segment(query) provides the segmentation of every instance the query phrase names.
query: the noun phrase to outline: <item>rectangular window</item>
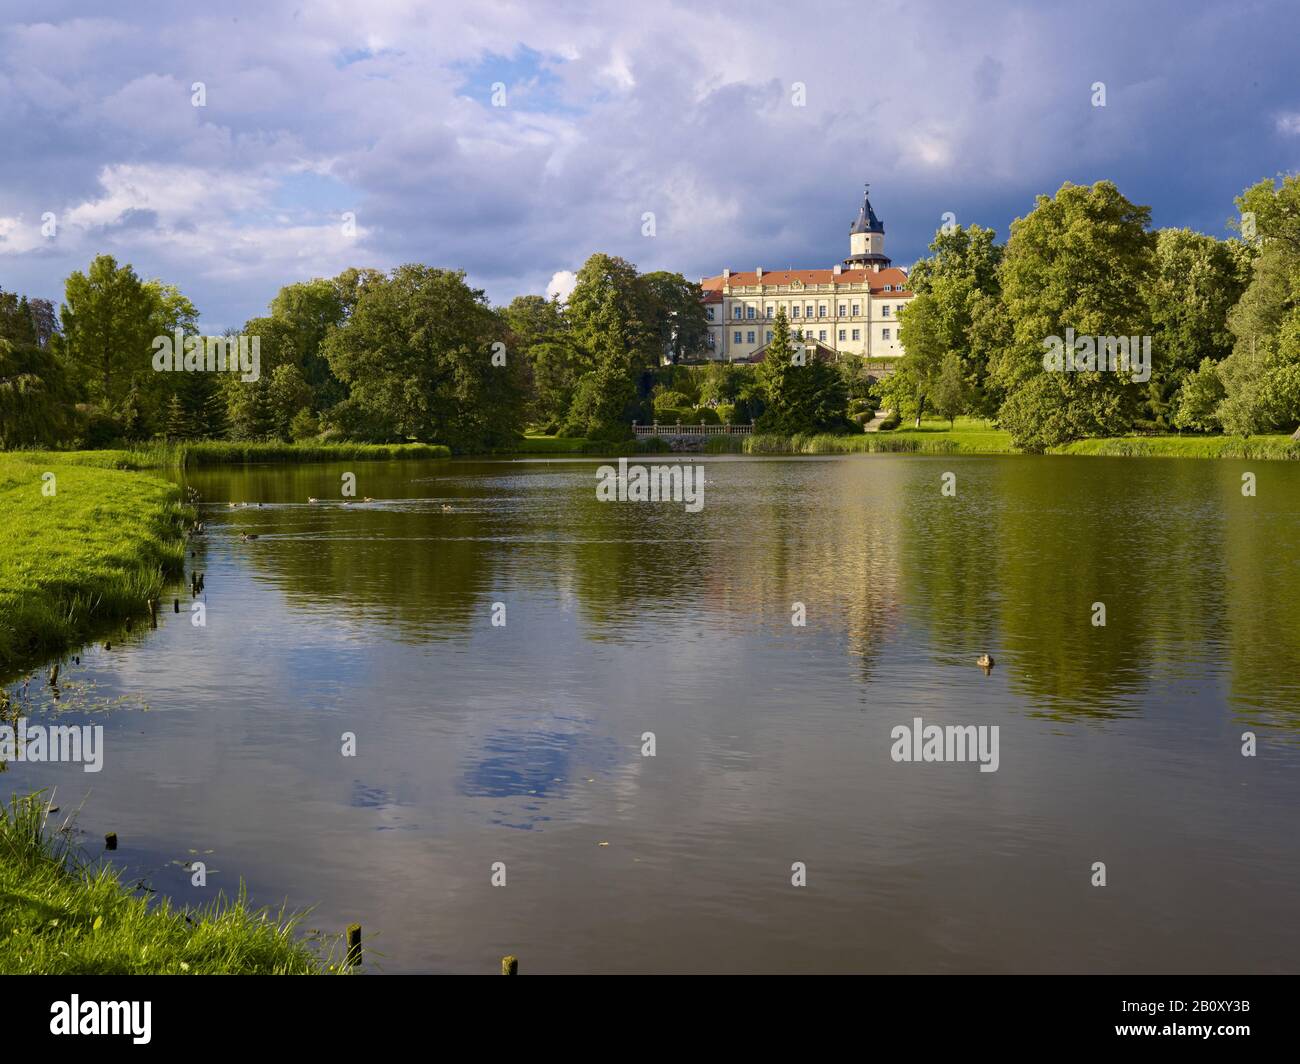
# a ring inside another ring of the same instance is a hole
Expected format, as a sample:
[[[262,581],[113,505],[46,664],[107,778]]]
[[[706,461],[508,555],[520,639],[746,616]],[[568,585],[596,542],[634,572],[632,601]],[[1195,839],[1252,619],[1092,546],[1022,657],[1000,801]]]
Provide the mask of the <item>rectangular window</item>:
[[[755,331],[750,330],[747,334],[747,342],[751,344],[755,343]]]
[[[792,308],[792,317],[796,318],[800,317],[800,306],[794,305]]]
[[[742,341],[742,334],[739,330],[734,333],[734,343],[739,345]]]
[[[740,305],[735,305],[733,308],[733,317],[736,319],[740,319],[742,316],[742,309]]]
[[[882,338],[885,340],[890,340],[891,336],[891,330],[887,328],[882,331]]]
[[[755,318],[756,314],[756,309],[753,305],[746,307],[746,317],[751,320]]]
[[[827,340],[827,330],[819,330],[819,334],[818,339],[823,342]]]
[[[846,315],[846,304],[838,304],[838,315],[842,317]]]
[[[852,316],[860,316],[860,304],[852,304]]]
[[[827,314],[827,308],[826,304],[820,304],[818,307],[818,317],[825,317]]]
[[[847,330],[841,328],[838,332],[838,340],[843,343],[847,337]]]
[[[883,305],[881,308],[882,317],[889,317],[891,309],[889,305]]]
[[[810,318],[814,317],[814,306],[810,304],[806,306],[806,317]]]
[[[771,320],[774,316],[774,306],[770,304],[766,306],[765,315],[767,319]]]
[[[860,341],[861,337],[860,333],[860,329],[852,329],[852,340],[856,341]]]
[[[714,320],[714,308],[710,307],[711,308],[706,308],[706,313],[707,319],[711,321]]]
[[[766,330],[766,342],[770,343],[773,339],[773,332],[770,330]]]

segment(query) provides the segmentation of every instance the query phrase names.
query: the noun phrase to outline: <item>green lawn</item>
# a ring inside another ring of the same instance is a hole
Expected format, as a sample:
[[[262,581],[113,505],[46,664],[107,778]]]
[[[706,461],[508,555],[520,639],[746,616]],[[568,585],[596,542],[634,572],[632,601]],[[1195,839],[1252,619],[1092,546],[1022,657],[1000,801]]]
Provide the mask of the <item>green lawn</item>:
[[[93,631],[115,621],[147,616],[149,599],[157,599],[167,576],[183,570],[184,550],[181,529],[189,515],[181,503],[181,488],[153,475],[62,461],[42,461],[39,456],[0,455],[0,675],[34,655],[54,652],[87,638]],[[54,494],[43,493],[49,484]]]
[[[946,419],[923,419],[920,428],[913,428],[913,421],[904,421],[897,429],[879,434],[897,440],[915,440],[920,450],[932,450],[949,449],[944,445],[951,444],[951,451],[959,453],[1011,453],[1013,449],[1009,432],[995,428],[992,422],[968,417],[958,417],[951,426]]]
[[[137,470],[176,467],[176,452],[165,444],[127,449],[114,449],[71,451],[16,451],[0,452],[0,462],[35,464],[47,469],[51,463],[85,466],[104,469]]]
[[[970,418],[958,418],[951,429],[947,421],[923,419],[920,429],[914,429],[908,421],[895,430],[843,435],[809,435],[790,438],[759,435],[744,438],[744,452],[754,454],[800,453],[823,454],[876,453],[931,453],[944,454],[963,453],[980,454],[1013,452],[1009,433],[995,429],[990,423]]]

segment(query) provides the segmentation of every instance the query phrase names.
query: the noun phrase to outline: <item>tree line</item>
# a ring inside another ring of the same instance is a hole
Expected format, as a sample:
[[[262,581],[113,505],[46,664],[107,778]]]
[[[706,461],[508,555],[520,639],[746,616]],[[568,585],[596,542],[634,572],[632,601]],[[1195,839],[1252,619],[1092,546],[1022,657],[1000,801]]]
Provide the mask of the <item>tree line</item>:
[[[912,299],[902,314],[900,338],[906,351],[897,373],[883,384],[884,400],[906,416],[970,414],[994,419],[1011,433],[1015,445],[1032,452],[1080,438],[1122,435],[1134,431],[1222,431],[1245,436],[1292,429],[1300,418],[1300,175],[1284,175],[1279,181],[1263,180],[1236,197],[1238,236],[1224,241],[1186,229],[1150,229],[1150,208],[1133,204],[1108,180],[1087,187],[1065,183],[1054,197],[1039,196],[1030,214],[1013,222],[1006,245],[995,244],[993,231],[976,225],[942,228],[910,275]],[[1045,344],[1067,332],[1094,337],[1150,337],[1150,378],[1136,383],[1132,375],[1104,369],[1054,373],[1044,368]]]
[[[241,332],[260,341],[257,379],[234,373],[155,371],[150,354],[156,337],[198,335],[198,310],[179,289],[102,255],[66,280],[63,305],[0,291],[0,446],[106,446],[150,439],[326,440],[443,442],[462,452],[508,445],[530,424],[550,433],[613,441],[629,438],[631,423],[726,417],[777,434],[855,431],[878,405],[909,417],[974,415],[996,420],[1022,449],[1034,451],[1079,438],[1172,430],[1250,435],[1292,428],[1300,416],[1300,175],[1252,185],[1237,198],[1240,235],[1224,241],[1186,229],[1151,230],[1150,208],[1133,204],[1108,180],[1084,187],[1067,183],[1013,223],[1005,245],[980,225],[945,225],[909,276],[914,297],[899,315],[904,355],[893,374],[877,381],[857,357],[808,359],[779,314],[767,358],[757,367],[716,367],[685,374],[679,363],[704,355],[708,331],[701,287],[672,272],[641,273],[624,259],[597,252],[583,265],[567,301],[527,294],[497,308],[458,271],[411,264],[386,272],[352,267],[337,276],[286,285]],[[1055,373],[1043,368],[1045,342],[1064,335],[1151,338],[1149,378],[1098,369]]]
[[[676,362],[703,349],[707,328],[699,286],[668,272],[642,274],[623,259],[596,253],[583,265],[568,301],[525,295],[498,309],[458,271],[411,264],[386,272],[353,268],[328,278],[287,285],[270,302],[267,314],[244,323],[242,336],[258,338],[257,374],[203,371],[158,372],[152,355],[166,337],[198,338],[198,309],[175,285],[140,278],[132,267],[104,254],[66,280],[63,306],[0,291],[0,447],[57,446],[100,447],[155,439],[340,440],[371,442],[440,442],[463,452],[508,445],[530,424],[597,439],[624,439],[633,420],[653,418],[654,373],[663,362]]]

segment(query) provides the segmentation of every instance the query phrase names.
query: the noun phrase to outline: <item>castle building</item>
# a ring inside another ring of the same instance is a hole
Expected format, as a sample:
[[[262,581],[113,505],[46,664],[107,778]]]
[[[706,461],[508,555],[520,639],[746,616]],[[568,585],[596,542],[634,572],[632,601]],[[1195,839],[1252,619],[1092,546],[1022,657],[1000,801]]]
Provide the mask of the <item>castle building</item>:
[[[761,267],[749,272],[724,269],[720,275],[700,280],[708,323],[707,356],[713,360],[733,362],[759,362],[772,338],[777,308],[784,307],[793,337],[816,342],[819,348],[834,350],[836,357],[849,354],[869,359],[870,367],[880,373],[890,373],[896,360],[905,352],[898,338],[898,313],[911,297],[905,270],[893,266],[884,252],[884,226],[871,207],[868,189],[857,217],[850,227],[850,255],[840,263],[828,269],[769,271]]]

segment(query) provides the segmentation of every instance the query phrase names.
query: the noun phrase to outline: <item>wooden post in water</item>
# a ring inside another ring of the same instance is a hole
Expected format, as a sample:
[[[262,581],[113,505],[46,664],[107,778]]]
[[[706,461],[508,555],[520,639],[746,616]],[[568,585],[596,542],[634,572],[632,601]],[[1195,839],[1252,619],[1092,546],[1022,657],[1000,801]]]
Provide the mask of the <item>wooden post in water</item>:
[[[356,967],[362,965],[361,926],[358,922],[347,927],[347,947],[346,964],[350,967]]]
[[[179,614],[180,610],[179,605],[179,598],[174,598],[174,613]]]
[[[105,835],[105,848],[108,850],[117,850],[117,834],[114,832],[110,832]]]
[[[157,601],[154,599],[150,599],[149,603],[151,626],[152,630],[157,628]]]
[[[508,955],[502,958],[501,967],[501,975],[518,975],[518,958],[513,955]]]

